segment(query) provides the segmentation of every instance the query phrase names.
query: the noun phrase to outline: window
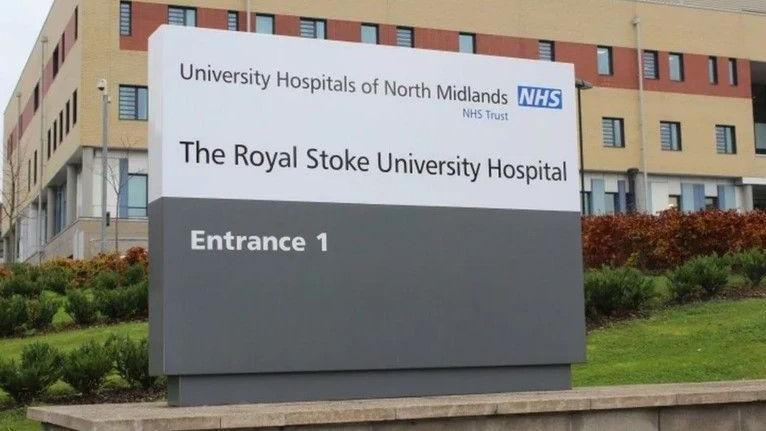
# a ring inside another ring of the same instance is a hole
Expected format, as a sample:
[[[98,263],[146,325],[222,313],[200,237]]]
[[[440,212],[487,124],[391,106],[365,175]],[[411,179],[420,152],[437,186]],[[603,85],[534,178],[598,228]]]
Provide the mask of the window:
[[[147,87],[137,86],[120,85],[119,90],[119,120],[139,120],[143,121],[148,120],[148,91]]]
[[[35,113],[40,107],[40,83],[38,82],[36,86],[35,84],[35,89],[33,98],[35,107]]]
[[[716,148],[718,154],[736,154],[736,135],[734,126],[716,125]]]
[[[718,64],[717,57],[708,57],[708,71],[709,83],[713,85],[717,85],[719,81],[718,74]]]
[[[170,6],[168,10],[168,24],[193,27],[196,27],[196,12],[197,12],[195,8],[180,7],[174,6]]]
[[[58,142],[57,125],[57,121],[54,121],[52,130],[53,132],[53,151],[55,152]]]
[[[34,156],[33,175],[33,180],[34,184],[37,184],[37,175],[38,157],[38,153],[36,149],[34,152]]]
[[[71,103],[72,102],[68,101],[65,106],[66,118],[66,134],[68,135],[70,130],[71,112]]]
[[[597,49],[597,61],[598,73],[601,75],[613,75],[612,47],[599,46]]]
[[[138,217],[147,217],[147,205],[148,189],[147,174],[129,174],[127,184],[128,188],[127,193],[127,215],[129,218]]]
[[[644,78],[649,79],[659,79],[658,58],[658,51],[644,51],[642,60],[643,62],[643,70]]]
[[[681,127],[679,122],[660,122],[661,149],[665,151],[681,151]]]
[[[132,4],[126,1],[120,2],[120,19],[119,23],[120,27],[120,36],[130,36],[132,33]]]
[[[265,15],[257,14],[256,17],[256,29],[255,29],[257,33],[268,34],[274,34],[275,30],[274,21],[274,16],[270,15]]]
[[[538,42],[538,56],[540,60],[549,61],[555,61],[555,45],[553,41],[548,41],[542,40]]]
[[[75,23],[74,36],[75,40],[77,40],[79,36],[79,6],[76,6],[75,9],[74,15]]]
[[[31,191],[31,160],[32,159],[28,160],[27,179],[28,191]]]
[[[737,86],[738,84],[738,79],[737,60],[735,59],[729,59],[728,61],[729,77],[729,84],[732,86]]]
[[[51,129],[48,129],[47,136],[47,159],[50,159],[51,153],[52,138],[51,137]]]
[[[60,54],[60,60],[62,64],[63,64],[65,60],[66,50],[66,33],[62,33],[60,45],[61,47]]]
[[[73,126],[77,124],[77,118],[78,98],[78,94],[76,89],[73,93],[72,98],[72,124]]]
[[[57,234],[62,231],[66,224],[66,191],[65,186],[54,187],[54,201],[52,207],[54,224],[53,225],[53,235]]]
[[[402,47],[410,47],[410,48],[414,46],[414,38],[413,29],[408,27],[397,27],[396,32],[396,45]]]
[[[326,25],[325,21],[321,20],[301,18],[300,23],[300,36],[306,38],[325,39],[326,35]]]
[[[56,47],[53,52],[52,56],[53,68],[53,72],[52,74],[54,78],[57,76],[59,69],[59,46],[56,46]]]
[[[669,56],[669,74],[670,80],[675,81],[684,81],[684,63],[682,54],[675,53],[671,53]]]
[[[475,35],[464,33],[459,34],[459,51],[463,53],[472,53],[472,54],[476,52],[475,47]]]
[[[236,11],[230,11],[228,12],[227,21],[227,26],[228,30],[233,31],[238,31],[239,29],[239,13]]]
[[[604,147],[617,148],[624,148],[625,144],[624,139],[624,120],[620,118],[602,118],[603,143]]]
[[[705,197],[705,210],[713,210],[718,209],[718,198],[716,197]]]
[[[59,128],[59,143],[63,143],[64,133],[64,112],[62,109],[59,114],[58,120]]]
[[[378,33],[378,26],[373,24],[361,24],[361,42],[369,44],[379,44]]]
[[[592,211],[591,202],[591,193],[589,192],[584,191],[582,192],[581,193],[581,211],[582,215],[591,215]]]
[[[669,195],[668,198],[668,209],[681,209],[681,196],[679,195]]]
[[[615,214],[620,212],[619,195],[618,193],[608,192],[605,195],[605,214]]]

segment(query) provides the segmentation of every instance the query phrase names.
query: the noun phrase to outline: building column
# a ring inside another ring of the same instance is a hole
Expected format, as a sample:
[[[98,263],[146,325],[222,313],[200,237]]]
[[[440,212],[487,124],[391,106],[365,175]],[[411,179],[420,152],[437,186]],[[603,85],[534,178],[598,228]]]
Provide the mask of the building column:
[[[67,182],[66,183],[66,225],[68,226],[74,222],[76,218],[76,183],[77,179],[76,174],[76,166],[71,164],[66,167]]]
[[[651,202],[647,202],[647,189],[650,185],[645,183],[643,175],[639,172],[636,172],[635,179],[634,197],[636,206],[636,211],[648,213],[651,213]]]
[[[46,190],[47,195],[46,212],[46,244],[52,238],[54,229],[55,213],[54,209],[55,207],[55,193],[53,187],[47,187]]]
[[[754,193],[752,185],[742,185],[743,195],[743,211],[748,212],[754,210],[754,198],[753,193]]]
[[[94,215],[93,182],[95,170],[94,169],[94,152],[93,148],[87,147],[82,148],[82,158],[81,179],[82,183],[81,210],[81,216],[86,217],[91,217]]]

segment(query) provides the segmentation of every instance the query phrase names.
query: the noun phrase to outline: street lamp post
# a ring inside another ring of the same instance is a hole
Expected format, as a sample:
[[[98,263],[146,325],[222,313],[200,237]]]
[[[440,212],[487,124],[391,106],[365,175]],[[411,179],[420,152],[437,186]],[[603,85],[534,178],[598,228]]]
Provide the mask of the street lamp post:
[[[585,213],[585,188],[584,165],[584,149],[583,126],[582,103],[582,99],[581,94],[583,90],[589,90],[593,88],[593,84],[587,81],[580,79],[576,79],[575,83],[577,91],[578,117],[579,137],[580,174],[580,182],[581,190],[580,195],[581,205],[581,211]]]
[[[106,241],[107,219],[107,166],[108,144],[108,95],[107,82],[105,79],[101,79],[98,84],[98,88],[102,93],[102,145],[101,154],[102,158],[101,187],[101,235],[100,252],[105,253],[107,248]]]

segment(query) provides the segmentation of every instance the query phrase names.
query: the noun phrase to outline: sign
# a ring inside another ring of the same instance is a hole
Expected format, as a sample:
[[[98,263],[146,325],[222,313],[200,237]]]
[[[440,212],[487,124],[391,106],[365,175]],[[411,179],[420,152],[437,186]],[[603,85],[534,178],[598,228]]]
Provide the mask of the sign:
[[[151,264],[150,313],[151,370],[169,376],[170,402],[177,405],[510,391],[569,387],[569,364],[585,359],[577,147],[573,66],[566,64],[267,35],[163,26],[150,39],[149,205]]]

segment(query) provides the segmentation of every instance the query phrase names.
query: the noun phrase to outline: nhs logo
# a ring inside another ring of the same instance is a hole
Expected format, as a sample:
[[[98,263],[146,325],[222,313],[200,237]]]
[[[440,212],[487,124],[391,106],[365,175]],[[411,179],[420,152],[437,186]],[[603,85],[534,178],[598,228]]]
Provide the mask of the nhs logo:
[[[562,109],[563,102],[562,99],[562,91],[559,89],[538,87],[518,86],[518,105],[524,107],[530,107],[554,109]]]

